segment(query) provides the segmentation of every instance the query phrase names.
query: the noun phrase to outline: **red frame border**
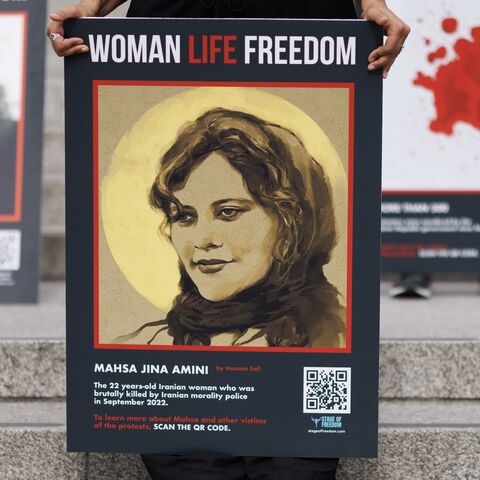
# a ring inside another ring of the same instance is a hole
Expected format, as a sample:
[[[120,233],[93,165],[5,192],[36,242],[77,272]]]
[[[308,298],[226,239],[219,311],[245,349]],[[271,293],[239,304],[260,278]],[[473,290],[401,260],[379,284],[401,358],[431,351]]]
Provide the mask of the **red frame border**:
[[[199,351],[289,352],[308,353],[320,352],[327,353],[351,353],[352,309],[352,268],[353,246],[353,199],[354,177],[354,115],[355,87],[354,83],[289,82],[238,82],[184,81],[135,81],[113,80],[94,80],[92,84],[93,119],[93,212],[94,290],[93,294],[94,304],[94,349],[132,350],[176,350]],[[99,222],[98,215],[99,211],[98,158],[98,87],[103,85],[114,86],[188,86],[197,87],[206,86],[229,87],[316,88],[345,88],[349,90],[348,151],[348,204],[347,267],[346,318],[346,348],[315,348],[293,347],[193,346],[129,344],[100,344],[99,339],[99,253],[98,244]]]
[[[23,53],[21,99],[20,116],[17,127],[16,150],[15,184],[14,203],[14,211],[10,214],[0,214],[0,223],[19,223],[22,219],[23,174],[24,154],[25,118],[26,86],[27,48],[28,50],[28,12],[22,11],[2,11],[0,15],[11,16],[15,15],[23,17]]]

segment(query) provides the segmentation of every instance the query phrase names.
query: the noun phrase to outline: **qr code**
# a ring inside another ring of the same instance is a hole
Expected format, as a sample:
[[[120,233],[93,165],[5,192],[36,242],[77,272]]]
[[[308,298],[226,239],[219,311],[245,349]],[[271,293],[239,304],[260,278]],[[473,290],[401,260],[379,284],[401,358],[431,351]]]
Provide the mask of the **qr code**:
[[[349,414],[351,407],[351,368],[347,367],[304,367],[304,405],[303,409],[304,413],[338,413]]]
[[[21,238],[21,234],[20,230],[0,230],[0,271],[15,271],[19,270],[20,266]]]

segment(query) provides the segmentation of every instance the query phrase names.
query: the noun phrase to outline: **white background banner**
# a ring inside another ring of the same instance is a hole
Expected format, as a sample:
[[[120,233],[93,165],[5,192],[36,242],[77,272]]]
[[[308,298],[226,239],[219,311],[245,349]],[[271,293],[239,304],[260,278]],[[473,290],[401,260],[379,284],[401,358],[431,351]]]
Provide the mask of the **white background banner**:
[[[430,0],[390,0],[388,3],[391,9],[410,25],[412,31],[399,58],[391,70],[389,78],[384,84],[384,136],[383,159],[383,190],[450,190],[455,191],[480,190],[480,2],[471,0],[450,0],[446,1]]]

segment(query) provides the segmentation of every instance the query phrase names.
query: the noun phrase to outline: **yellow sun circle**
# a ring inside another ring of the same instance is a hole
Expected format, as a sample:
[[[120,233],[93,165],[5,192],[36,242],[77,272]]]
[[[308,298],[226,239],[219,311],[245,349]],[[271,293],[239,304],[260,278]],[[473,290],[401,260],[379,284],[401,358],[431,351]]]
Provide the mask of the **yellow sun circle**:
[[[181,128],[207,111],[217,107],[249,113],[293,131],[302,141],[309,152],[322,166],[332,185],[337,225],[340,232],[339,241],[331,261],[326,267],[326,276],[343,293],[346,275],[346,243],[347,185],[345,171],[335,148],[318,124],[299,108],[286,100],[267,92],[248,87],[200,87],[181,92],[162,101],[142,115],[123,137],[116,147],[100,188],[101,220],[108,246],[115,261],[122,273],[139,294],[163,311],[170,310],[174,298],[179,292],[178,256],[170,243],[159,231],[163,215],[149,207],[148,201],[149,191],[158,170],[161,157],[174,142]]]

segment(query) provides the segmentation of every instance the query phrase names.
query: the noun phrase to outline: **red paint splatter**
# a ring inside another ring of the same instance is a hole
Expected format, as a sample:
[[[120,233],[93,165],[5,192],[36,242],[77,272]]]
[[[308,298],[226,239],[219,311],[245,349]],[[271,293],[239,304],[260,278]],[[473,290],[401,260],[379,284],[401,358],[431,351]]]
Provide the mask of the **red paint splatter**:
[[[458,22],[456,18],[450,17],[449,18],[445,18],[442,22],[442,26],[443,30],[447,33],[453,33],[457,30],[458,26]]]
[[[442,46],[443,47],[439,47],[436,51],[430,53],[427,58],[430,63],[432,63],[436,60],[444,58],[446,56],[447,52],[446,48]]]
[[[429,46],[431,44],[431,40],[429,38],[425,38],[424,41],[425,45]]]
[[[461,122],[467,123],[480,130],[480,27],[476,27],[471,30],[472,40],[462,38],[455,43],[454,48],[457,57],[448,64],[439,66],[434,76],[428,76],[419,71],[413,82],[415,85],[423,87],[433,92],[437,117],[430,124],[430,129],[434,132],[444,133],[452,136],[454,124]]]

